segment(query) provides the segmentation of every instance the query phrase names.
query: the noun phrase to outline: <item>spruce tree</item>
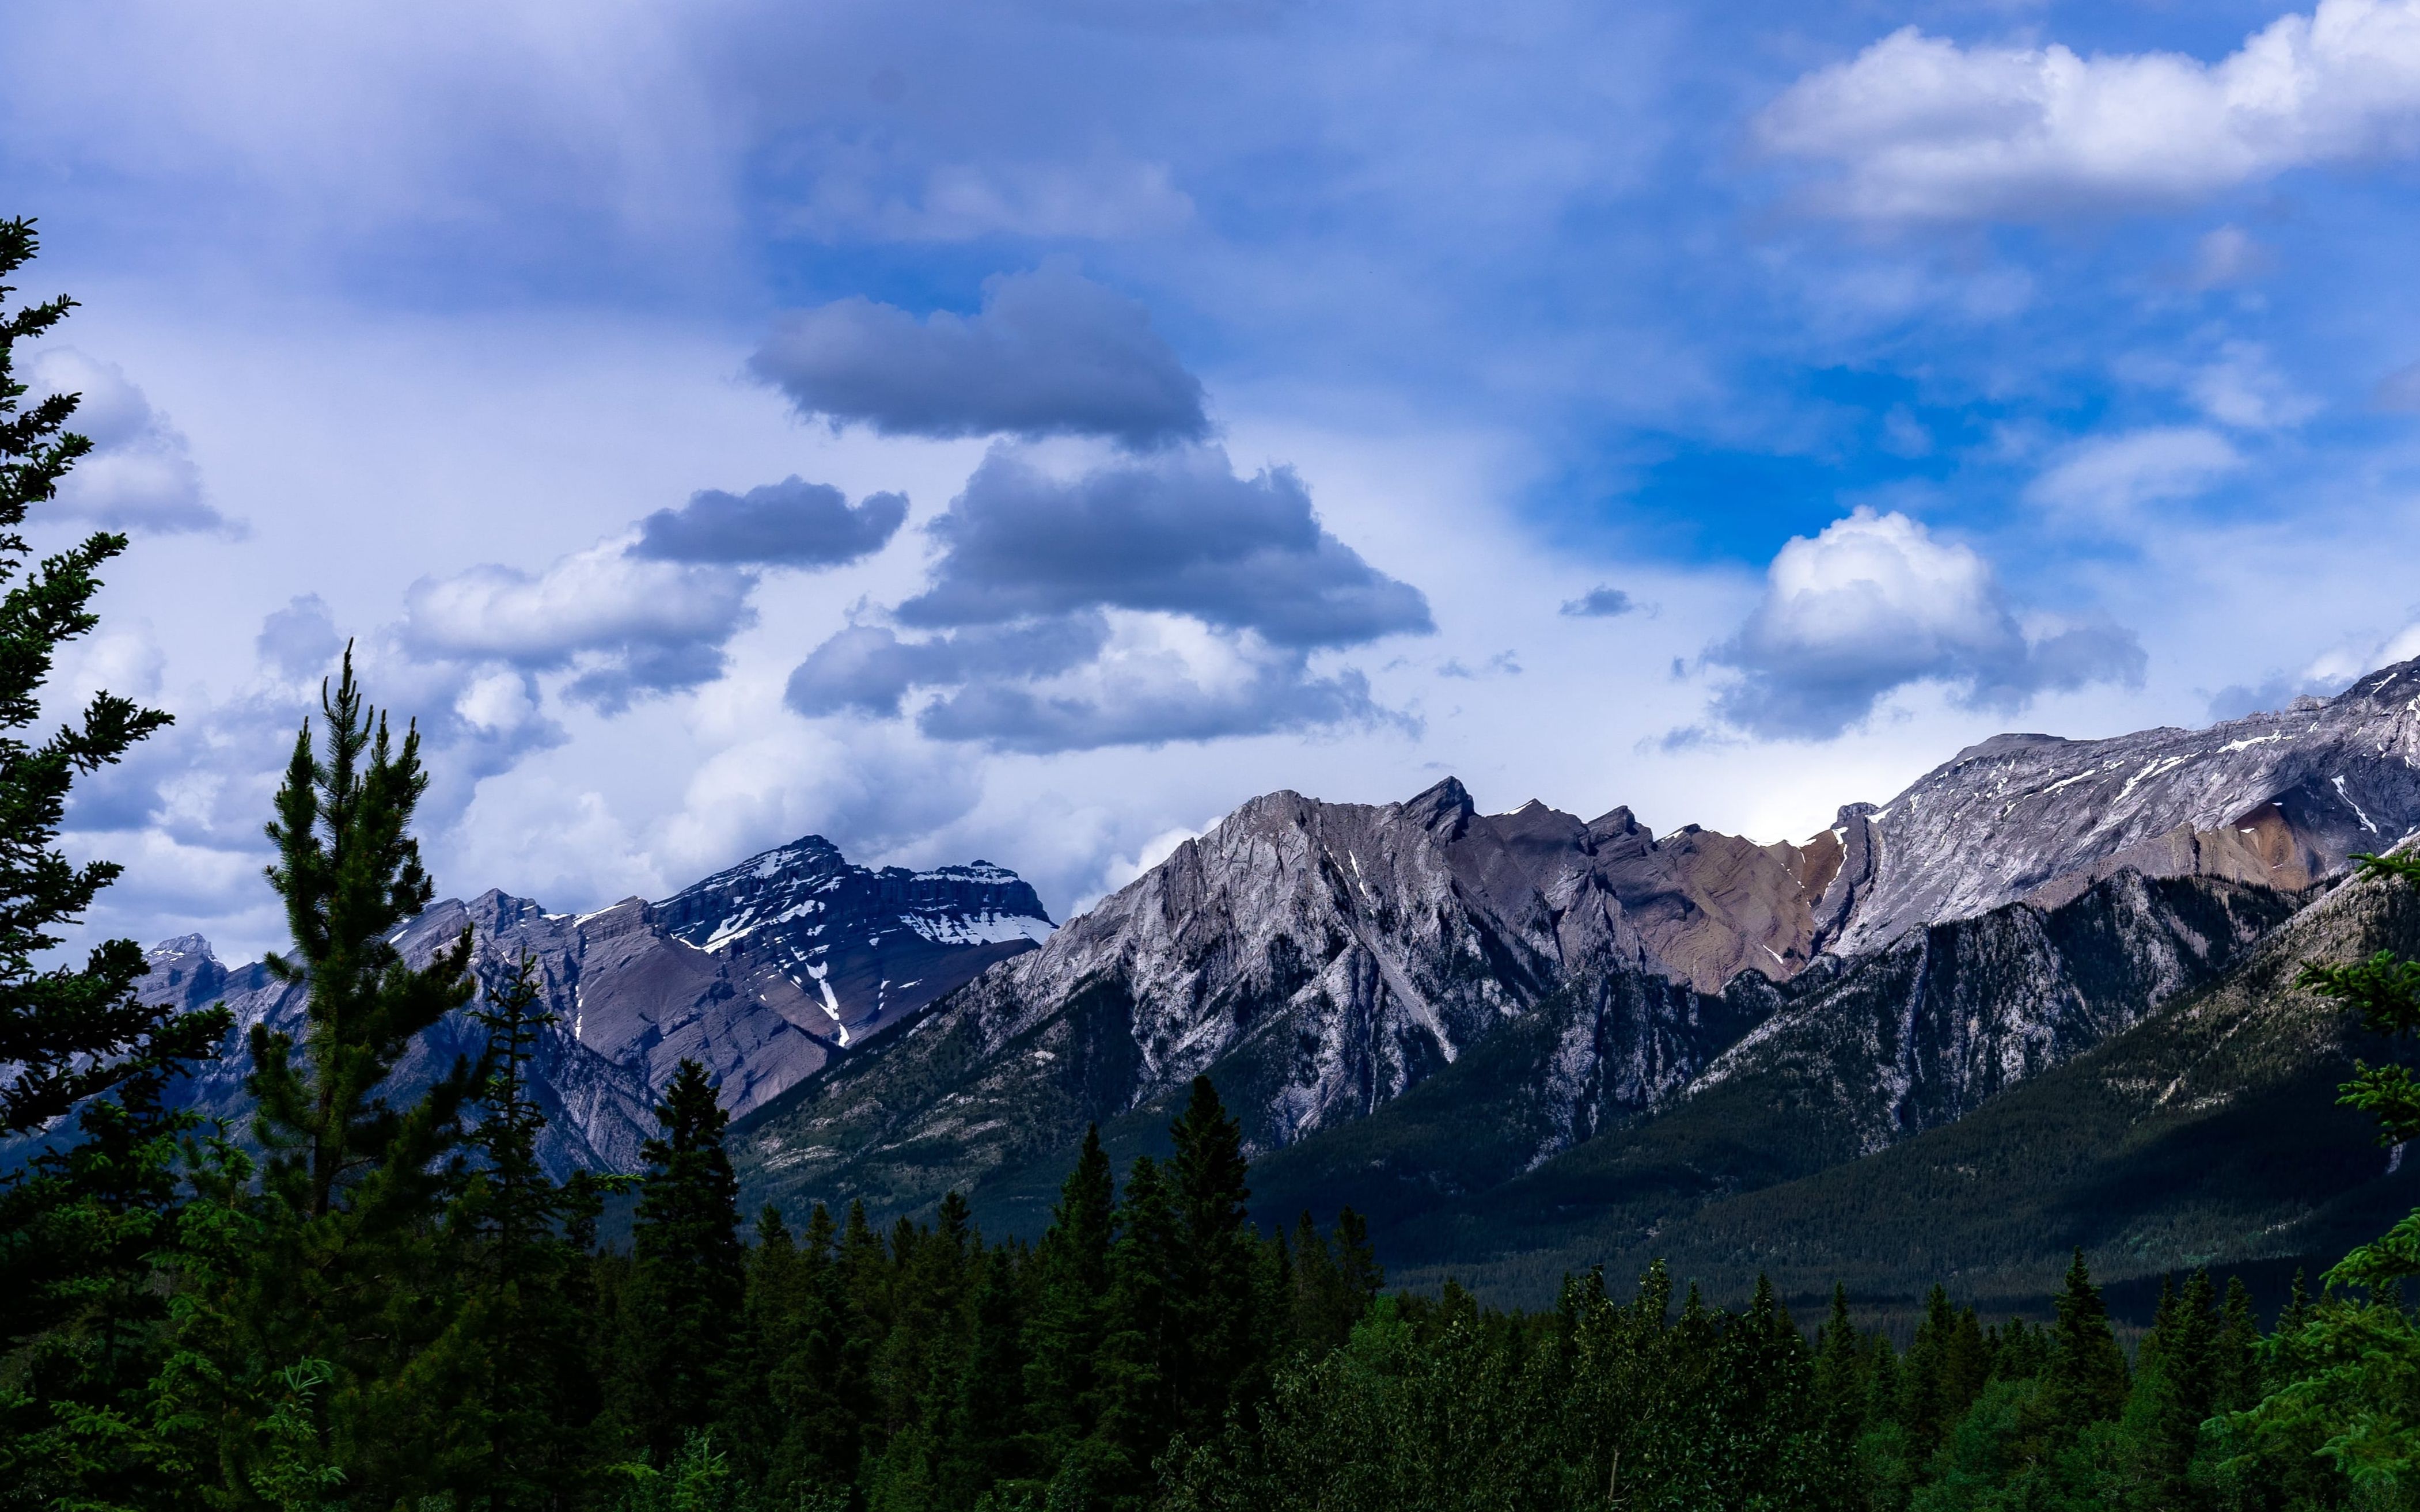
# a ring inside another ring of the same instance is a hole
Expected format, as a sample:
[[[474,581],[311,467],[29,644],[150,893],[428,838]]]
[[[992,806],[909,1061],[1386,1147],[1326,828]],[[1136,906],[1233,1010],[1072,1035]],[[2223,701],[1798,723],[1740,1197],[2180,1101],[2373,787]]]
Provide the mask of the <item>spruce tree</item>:
[[[1094,1126],[1089,1127],[1074,1169],[1068,1174],[1032,1261],[1038,1273],[1034,1311],[1027,1327],[1025,1373],[1043,1459],[1053,1469],[1076,1443],[1092,1434],[1101,1406],[1095,1363],[1106,1323],[1115,1202],[1109,1164]]]
[[[542,1505],[582,1475],[585,1427],[599,1406],[588,1385],[582,1277],[587,1257],[575,1236],[593,1224],[599,1203],[597,1180],[557,1184],[545,1172],[535,1147],[545,1120],[531,1093],[538,1034],[554,1017],[540,1011],[535,958],[524,953],[510,978],[495,984],[472,1016],[489,1032],[477,1093],[482,1117],[467,1142],[483,1157],[455,1204],[450,1223],[469,1286],[462,1306],[445,1338],[430,1351],[444,1358],[423,1371],[432,1383],[445,1382],[452,1431],[443,1435],[453,1460],[447,1477],[463,1502],[494,1509]]]
[[[1179,1425],[1176,1390],[1178,1332],[1186,1310],[1177,1290],[1180,1220],[1159,1162],[1139,1155],[1130,1168],[1117,1211],[1117,1237],[1111,1251],[1107,1319],[1098,1367],[1102,1405],[1095,1439],[1102,1452],[1083,1458],[1087,1475],[1101,1484],[1140,1490],[1152,1461]]]
[[[1178,1427],[1199,1438],[1216,1430],[1230,1407],[1258,1391],[1265,1370],[1253,1347],[1260,1335],[1253,1313],[1256,1238],[1247,1225],[1245,1204],[1249,1196],[1238,1122],[1226,1112],[1209,1078],[1194,1078],[1186,1107],[1170,1128],[1174,1152],[1170,1167],[1178,1229],[1172,1396]]]
[[[2116,1341],[2100,1291],[2092,1283],[2080,1247],[2076,1249],[2055,1304],[2056,1316],[2044,1395],[2054,1430],[2071,1437],[2094,1423],[2114,1417],[2124,1408],[2129,1385],[2126,1360]]]
[[[433,895],[410,825],[428,779],[419,762],[416,727],[396,743],[384,716],[365,705],[348,651],[334,692],[323,684],[324,752],[315,756],[311,723],[302,726],[268,831],[279,856],[267,873],[283,901],[295,949],[267,960],[271,974],[303,993],[304,1041],[256,1024],[250,1037],[256,1134],[268,1155],[257,1199],[244,1196],[240,1158],[202,1183],[220,1194],[213,1223],[252,1227],[256,1238],[202,1266],[186,1324],[194,1356],[216,1351],[211,1373],[189,1377],[174,1419],[192,1422],[195,1392],[248,1400],[251,1413],[305,1413],[313,1426],[310,1463],[345,1477],[354,1495],[374,1502],[440,1493],[452,1458],[441,1445],[460,1427],[425,1388],[426,1353],[456,1319],[468,1276],[442,1219],[463,1174],[461,1115],[476,1086],[475,1067],[461,1061],[402,1109],[390,1105],[381,1088],[414,1036],[472,996],[470,931],[415,969],[393,941]],[[298,1441],[263,1440],[239,1413],[218,1407],[217,1460],[228,1492],[240,1498],[264,1474],[286,1475]]]
[[[623,1395],[630,1426],[658,1465],[669,1463],[692,1433],[711,1429],[732,1370],[744,1295],[744,1250],[738,1234],[737,1186],[723,1143],[728,1119],[702,1065],[692,1059],[681,1060],[656,1111],[661,1132],[643,1144],[644,1173],[633,1235],[633,1264],[625,1323]]]
[[[103,531],[37,563],[22,529],[91,445],[67,428],[80,396],[58,393],[25,408],[28,386],[16,377],[16,345],[46,336],[76,303],[65,297],[7,310],[14,285],[0,282],[0,1135],[34,1130],[148,1067],[169,1067],[210,1053],[225,1028],[225,1017],[210,1011],[182,1013],[137,1001],[132,983],[146,969],[139,945],[120,938],[91,946],[80,966],[38,964],[123,869],[104,859],[72,865],[56,845],[74,780],[121,759],[132,746],[170,723],[170,716],[104,691],[45,737],[32,738],[58,652],[100,623],[91,607],[101,567],[128,548],[128,537]],[[31,220],[0,221],[0,281],[11,277],[34,257],[39,244]]]
[[[1819,1329],[1813,1385],[1819,1418],[1838,1453],[1846,1453],[1863,1428],[1868,1372],[1861,1339],[1851,1317],[1845,1286],[1836,1281],[1826,1322]]]
[[[122,869],[106,859],[71,864],[57,844],[73,785],[169,723],[169,716],[104,691],[45,735],[36,731],[59,651],[99,625],[91,605],[102,566],[128,548],[126,536],[102,532],[37,562],[22,530],[91,445],[68,428],[80,396],[57,393],[29,407],[16,367],[18,344],[47,336],[75,305],[66,297],[8,309],[11,279],[39,250],[32,221],[0,220],[0,1136],[28,1134],[83,1106],[72,1125],[55,1128],[33,1164],[0,1180],[0,1481],[65,1502],[130,1496],[141,1474],[106,1426],[129,1413],[163,1342],[164,1300],[152,1273],[154,1256],[173,1239],[178,1191],[170,1174],[177,1140],[193,1120],[170,1106],[166,1088],[187,1063],[215,1055],[228,1020],[219,1008],[187,1012],[139,1001],[133,985],[146,969],[139,945],[121,938],[90,945],[79,964],[43,964]]]

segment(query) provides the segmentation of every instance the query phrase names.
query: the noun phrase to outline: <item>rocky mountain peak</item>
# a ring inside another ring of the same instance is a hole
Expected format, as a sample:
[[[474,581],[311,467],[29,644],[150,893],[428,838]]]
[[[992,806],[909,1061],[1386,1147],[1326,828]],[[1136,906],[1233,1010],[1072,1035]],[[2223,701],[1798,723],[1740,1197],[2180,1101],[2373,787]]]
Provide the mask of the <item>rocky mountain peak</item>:
[[[1842,810],[1845,841],[1866,826],[1874,864],[1827,948],[1850,954],[1874,949],[1921,923],[1973,917],[2019,899],[2055,903],[2127,866],[2152,876],[2213,875],[2295,890],[2341,871],[2351,854],[2392,844],[2420,823],[2420,660],[2374,671],[2339,695],[2193,730],[2164,727],[2098,740],[2001,736],[1968,748],[1885,805],[1858,816]]]
[[[984,860],[924,871],[857,867],[825,839],[810,835],[727,868],[658,903],[634,896],[582,916],[549,913],[539,903],[497,889],[433,904],[395,937],[407,961],[423,962],[470,926],[476,939],[474,969],[489,985],[507,977],[524,953],[535,959],[543,1004],[555,1017],[538,1056],[540,1099],[549,1108],[544,1157],[552,1168],[634,1168],[657,1096],[683,1057],[705,1064],[730,1112],[743,1115],[997,963],[1032,949],[1053,927],[1032,887],[1010,870]],[[292,1026],[302,1011],[302,994],[254,964],[226,969],[201,935],[182,935],[151,948],[137,989],[147,999],[198,1007],[224,998],[236,1017],[235,1044],[255,1022]],[[477,1055],[484,1031],[458,1012],[414,1041],[396,1077],[407,1084],[435,1076],[458,1055]],[[198,1072],[186,1092],[195,1104],[224,1113],[240,1106],[245,1059],[240,1049]]]

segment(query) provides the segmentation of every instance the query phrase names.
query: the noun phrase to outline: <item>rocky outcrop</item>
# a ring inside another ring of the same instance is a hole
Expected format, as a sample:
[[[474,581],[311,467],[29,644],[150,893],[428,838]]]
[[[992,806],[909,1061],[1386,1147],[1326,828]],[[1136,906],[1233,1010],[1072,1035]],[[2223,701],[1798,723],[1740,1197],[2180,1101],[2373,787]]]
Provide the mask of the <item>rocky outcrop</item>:
[[[1734,1079],[1761,1077],[1792,1087],[1792,1101],[1831,1109],[1863,1154],[1962,1117],[1994,1096],[2131,1028],[2162,1005],[2213,980],[2293,915],[2302,894],[2204,875],[2150,876],[2127,867],[2048,908],[2030,902],[1910,931],[1883,950],[1852,959],[1831,958],[1792,983],[1780,1009],[1704,1069],[1683,1094],[1696,1097]]]
[[[1284,792],[1255,799],[1052,936],[1042,950],[993,969],[948,999],[885,1055],[804,1085],[752,1120],[741,1137],[741,1163],[768,1191],[915,1201],[967,1183],[1171,1090],[1215,1063],[1232,1083],[1250,1149],[1278,1149],[1384,1106],[1554,994],[1582,994],[1572,1033],[1586,1036],[1592,1099],[1638,1104],[1683,1086],[1753,1021],[1695,989],[1747,969],[1785,978],[1805,962],[1813,943],[1812,904],[1836,865],[1823,853],[1686,831],[1660,843],[1624,810],[1590,824],[1533,802],[1507,815],[1481,815],[1461,783],[1449,779],[1401,804],[1329,805]]]
[[[1334,805],[1282,792],[1253,800],[1027,956],[991,970],[945,1000],[884,1058],[810,1079],[750,1123],[743,1160],[768,1188],[913,1202],[974,1181],[1220,1067],[1256,1151],[1274,1151],[1373,1114],[1553,998],[1557,1039],[1526,1118],[1566,1146],[1775,1056],[1823,1058],[1866,1148],[1954,1117],[2122,1028],[2274,924],[2292,897],[2420,824],[2420,662],[2368,676],[2340,697],[2197,731],[2158,730],[2097,742],[2008,734],[1969,748],[1885,805],[1853,804],[1805,843],[1766,843],[1686,826],[1659,839],[1624,808],[1588,822],[1536,802],[1487,816],[1451,779],[1399,805]],[[2178,878],[2210,885],[2170,897],[2154,884]]]
[[[1843,809],[1836,832],[1873,856],[1869,876],[1843,889],[1844,918],[1824,947],[1838,954],[1866,953],[1923,924],[1975,916],[2020,898],[2055,903],[2127,866],[2152,875],[2212,875],[2295,889],[2341,872],[2350,855],[2390,847],[2420,825],[2420,660],[2372,672],[2339,696],[2195,730],[2163,728],[2091,742],[2024,733],[1999,736],[1963,751],[1878,810]]]

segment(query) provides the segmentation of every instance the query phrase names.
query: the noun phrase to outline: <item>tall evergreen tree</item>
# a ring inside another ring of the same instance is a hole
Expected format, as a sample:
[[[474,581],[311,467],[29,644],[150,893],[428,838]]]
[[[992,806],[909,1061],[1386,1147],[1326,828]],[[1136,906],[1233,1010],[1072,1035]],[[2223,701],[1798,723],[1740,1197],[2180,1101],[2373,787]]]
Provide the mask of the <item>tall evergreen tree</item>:
[[[728,1119],[702,1065],[681,1060],[656,1111],[662,1132],[642,1145],[644,1171],[633,1235],[633,1266],[625,1318],[623,1395],[630,1426],[659,1464],[668,1463],[692,1433],[711,1429],[733,1365],[745,1288],[744,1253],[738,1231],[737,1184],[723,1144]]]
[[[1153,1458],[1179,1425],[1175,1386],[1177,1331],[1183,1326],[1185,1308],[1176,1289],[1181,1222],[1159,1163],[1139,1155],[1130,1168],[1117,1211],[1117,1236],[1111,1251],[1107,1317],[1098,1366],[1103,1405],[1094,1439],[1101,1453],[1085,1458],[1086,1473],[1102,1486],[1140,1489]]]
[[[444,1425],[433,1433],[450,1456],[446,1477],[462,1502],[493,1509],[547,1506],[576,1488],[584,1471],[585,1427],[599,1407],[587,1370],[582,1274],[587,1256],[574,1236],[592,1225],[599,1205],[597,1180],[557,1184],[546,1173],[536,1150],[545,1118],[532,1097],[531,1080],[539,1032],[554,1016],[540,1011],[535,958],[524,953],[510,978],[493,984],[473,1016],[489,1033],[476,1096],[483,1115],[467,1142],[483,1157],[457,1199],[450,1221],[468,1288],[463,1304],[423,1372]]]
[[[101,532],[37,563],[22,529],[91,444],[67,429],[80,396],[56,393],[30,406],[16,368],[18,344],[44,338],[75,305],[66,297],[8,309],[11,279],[39,250],[32,221],[0,220],[0,1135],[23,1134],[86,1104],[33,1165],[0,1181],[0,1481],[72,1499],[122,1484],[126,1464],[99,1425],[132,1410],[129,1395],[148,1373],[164,1312],[148,1258],[171,1234],[176,1187],[167,1173],[177,1136],[190,1120],[167,1107],[165,1087],[184,1064],[214,1054],[228,1020],[221,1010],[184,1011],[140,1002],[133,985],[146,969],[139,946],[122,938],[90,946],[80,964],[42,964],[121,870],[112,861],[70,862],[56,843],[72,786],[168,723],[169,716],[103,692],[46,736],[34,731],[60,649],[99,624],[91,606],[102,567],[129,546],[126,536]],[[78,1448],[59,1437],[77,1423]]]
[[[303,1218],[323,1220],[348,1199],[357,1205],[374,1195],[402,1213],[427,1209],[430,1166],[447,1144],[459,1108],[474,1088],[472,1067],[458,1067],[410,1110],[393,1109],[378,1092],[414,1036],[472,997],[471,930],[417,969],[404,961],[392,939],[397,929],[427,907],[435,893],[410,825],[430,779],[420,764],[416,722],[395,743],[384,713],[365,705],[348,645],[334,693],[322,685],[325,756],[315,754],[309,722],[299,733],[267,833],[279,854],[267,874],[283,902],[295,949],[265,958],[271,978],[305,988],[307,1026],[301,1064],[291,1037],[257,1023],[249,1039],[254,1069],[246,1086],[258,1105],[257,1134],[271,1153],[269,1182]]]
[[[1050,1223],[1033,1255],[1037,1275],[1034,1310],[1027,1328],[1025,1373],[1043,1459],[1051,1469],[1096,1427],[1101,1405],[1095,1363],[1106,1325],[1115,1201],[1109,1163],[1094,1127],[1089,1127],[1075,1166],[1063,1182]]]
[[[1258,1242],[1247,1223],[1245,1205],[1249,1196],[1238,1122],[1227,1113],[1208,1077],[1194,1078],[1185,1108],[1170,1127],[1174,1151],[1170,1167],[1177,1227],[1171,1397],[1178,1427],[1199,1438],[1215,1431],[1229,1409],[1259,1389],[1266,1363],[1256,1358],[1254,1265]]]
[[[65,297],[7,310],[14,285],[0,282],[0,1134],[35,1129],[149,1066],[170,1066],[211,1052],[225,1020],[209,1011],[183,1013],[137,1001],[132,983],[146,969],[139,945],[120,938],[91,946],[81,966],[38,964],[123,869],[104,859],[72,865],[56,845],[71,787],[170,722],[170,717],[116,695],[98,692],[75,718],[39,739],[30,739],[59,650],[99,625],[90,602],[101,585],[98,571],[130,544],[124,535],[101,532],[36,563],[22,528],[34,509],[52,501],[63,477],[91,449],[87,439],[66,430],[80,396],[64,393],[23,407],[29,387],[16,376],[16,347],[47,335],[76,304]],[[0,220],[0,281],[16,274],[39,250],[33,224]]]
[[[1818,1332],[1813,1386],[1819,1417],[1838,1451],[1844,1453],[1863,1429],[1868,1369],[1862,1341],[1851,1316],[1845,1286],[1836,1281],[1827,1318]]]
[[[2124,1407],[2129,1386],[2127,1364],[2108,1322],[2105,1304],[2090,1278],[2080,1246],[2076,1249],[2056,1300],[2049,1373],[2045,1384],[2046,1403],[2055,1430],[2072,1437],[2093,1423],[2115,1417]]]
[[[279,854],[268,875],[283,901],[295,949],[268,959],[270,973],[303,991],[304,1041],[256,1024],[250,1041],[256,1134],[269,1156],[257,1202],[242,1196],[240,1161],[221,1180],[220,1226],[254,1225],[251,1245],[212,1261],[187,1324],[218,1363],[191,1388],[250,1401],[254,1412],[309,1414],[316,1454],[362,1498],[377,1504],[439,1492],[450,1459],[437,1442],[454,1430],[431,1407],[415,1369],[456,1316],[465,1278],[441,1217],[462,1175],[460,1114],[475,1088],[475,1068],[461,1061],[406,1107],[392,1107],[380,1089],[413,1037],[473,995],[470,931],[414,968],[394,945],[398,927],[427,907],[433,892],[410,825],[428,779],[419,762],[416,726],[397,744],[383,715],[365,705],[348,650],[333,693],[323,683],[324,754],[315,754],[310,723],[300,731],[268,832]],[[215,1457],[229,1494],[241,1496],[292,1458],[294,1443],[224,1412]]]

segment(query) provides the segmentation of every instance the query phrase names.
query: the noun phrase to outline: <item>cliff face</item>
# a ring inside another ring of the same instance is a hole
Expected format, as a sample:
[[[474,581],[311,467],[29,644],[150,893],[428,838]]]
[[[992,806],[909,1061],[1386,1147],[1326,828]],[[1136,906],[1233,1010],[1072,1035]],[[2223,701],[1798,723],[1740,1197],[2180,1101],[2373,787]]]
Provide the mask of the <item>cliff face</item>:
[[[2166,727],[2092,742],[2029,734],[2003,735],[1963,751],[1879,809],[1844,808],[1837,833],[1866,845],[1869,865],[1848,870],[1843,921],[1825,946],[1840,955],[1867,952],[1924,923],[1974,916],[2020,898],[2053,903],[2129,865],[2149,875],[2212,875],[2295,889],[2340,871],[2350,854],[2389,847],[2420,825],[2420,661],[2372,672],[2338,697],[2191,731]]]
[[[952,994],[885,1055],[818,1076],[767,1104],[744,1130],[742,1165],[768,1193],[851,1196],[904,1206],[993,1178],[1216,1067],[1257,1153],[1282,1149],[1384,1109],[1513,1023],[1552,1011],[1521,1038],[1544,1045],[1524,1092],[1541,1160],[1633,1117],[1788,1061],[1794,1092],[1834,1104],[1859,1149],[1935,1125],[2121,1031],[2285,918],[2290,899],[2420,824],[2420,663],[2369,676],[2339,698],[2198,731],[2157,730],[2099,742],[2005,735],[1962,752],[1884,806],[1854,804],[1805,843],[1761,843],[1689,826],[1658,839],[1623,808],[1589,822],[1536,803],[1487,816],[1451,779],[1399,805],[1336,805],[1284,792],[1255,799],[1047,942]]]

